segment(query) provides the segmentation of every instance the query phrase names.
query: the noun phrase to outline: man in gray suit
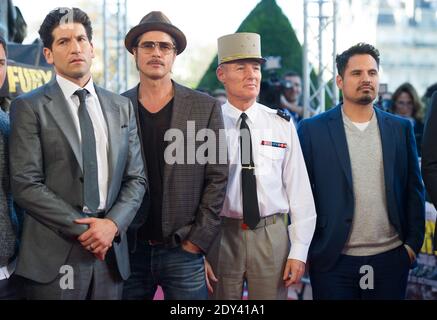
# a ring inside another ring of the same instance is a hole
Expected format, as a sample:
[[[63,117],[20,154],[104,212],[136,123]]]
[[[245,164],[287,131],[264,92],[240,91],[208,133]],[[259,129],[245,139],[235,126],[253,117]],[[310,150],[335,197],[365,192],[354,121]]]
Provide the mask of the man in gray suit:
[[[54,66],[57,78],[46,85],[16,99],[11,106],[11,133],[10,154],[12,191],[16,201],[26,210],[22,240],[16,273],[25,278],[26,296],[30,299],[121,299],[122,281],[127,279],[130,273],[127,244],[125,233],[141,203],[146,184],[134,112],[128,99],[116,95],[94,85],[90,72],[91,62],[94,56],[91,23],[87,14],[79,9],[58,8],[48,14],[41,26],[39,32],[44,45],[44,54],[48,62]]]
[[[186,39],[183,33],[169,21],[167,17],[160,12],[151,12],[143,18],[139,24],[130,30],[125,39],[125,47],[134,55],[140,78],[139,85],[123,94],[131,99],[137,118],[144,161],[147,165],[148,178],[150,182],[150,197],[146,197],[129,234],[130,241],[134,244],[131,256],[132,275],[124,285],[123,299],[152,299],[158,284],[163,288],[165,299],[207,299],[207,292],[203,257],[207,252],[219,229],[220,223],[219,214],[223,204],[227,181],[228,168],[226,156],[222,163],[214,159],[205,163],[192,154],[203,143],[197,139],[201,133],[207,131],[217,138],[223,126],[223,121],[219,102],[208,96],[179,85],[171,79],[171,71],[175,58],[186,48]],[[216,143],[213,150],[206,150],[210,157],[213,153],[218,157],[221,153]],[[173,151],[177,152],[175,157],[182,161],[173,162]]]

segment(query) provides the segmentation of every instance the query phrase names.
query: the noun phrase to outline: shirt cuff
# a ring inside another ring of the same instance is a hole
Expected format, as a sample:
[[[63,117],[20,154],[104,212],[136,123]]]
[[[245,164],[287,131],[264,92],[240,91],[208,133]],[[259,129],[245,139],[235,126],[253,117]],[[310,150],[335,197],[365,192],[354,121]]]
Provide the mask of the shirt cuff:
[[[309,247],[309,246],[299,243],[292,243],[291,246],[290,252],[288,258],[289,259],[293,259],[301,261],[304,263],[306,263]]]

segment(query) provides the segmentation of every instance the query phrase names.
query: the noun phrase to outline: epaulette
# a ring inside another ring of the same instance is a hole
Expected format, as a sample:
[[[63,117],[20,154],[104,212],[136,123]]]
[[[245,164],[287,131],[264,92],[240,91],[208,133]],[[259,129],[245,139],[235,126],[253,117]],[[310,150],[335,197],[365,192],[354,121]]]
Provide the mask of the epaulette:
[[[277,115],[282,118],[289,122],[291,118],[289,114],[283,110],[282,109],[278,109],[277,111]]]

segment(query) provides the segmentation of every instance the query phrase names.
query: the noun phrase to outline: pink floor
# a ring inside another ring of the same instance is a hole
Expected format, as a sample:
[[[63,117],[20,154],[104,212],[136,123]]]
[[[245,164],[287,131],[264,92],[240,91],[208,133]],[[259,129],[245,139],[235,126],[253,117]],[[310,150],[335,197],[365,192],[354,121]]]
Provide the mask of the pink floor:
[[[298,285],[290,287],[288,297],[289,300],[295,300],[299,297],[297,297],[297,292],[302,290],[302,285]],[[312,299],[312,295],[311,288],[310,286],[307,286],[304,291],[303,298],[305,300],[310,300]],[[163,298],[164,298],[162,289],[158,285],[158,288],[155,294],[154,300],[163,300]],[[247,300],[247,299],[246,291],[243,297],[243,300]]]

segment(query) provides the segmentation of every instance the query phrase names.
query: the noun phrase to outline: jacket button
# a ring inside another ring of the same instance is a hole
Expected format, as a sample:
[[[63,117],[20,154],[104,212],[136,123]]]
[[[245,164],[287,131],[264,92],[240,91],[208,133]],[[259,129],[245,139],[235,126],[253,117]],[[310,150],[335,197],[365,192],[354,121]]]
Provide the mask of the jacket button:
[[[79,179],[82,184],[84,182],[84,178],[82,177],[79,178]]]

